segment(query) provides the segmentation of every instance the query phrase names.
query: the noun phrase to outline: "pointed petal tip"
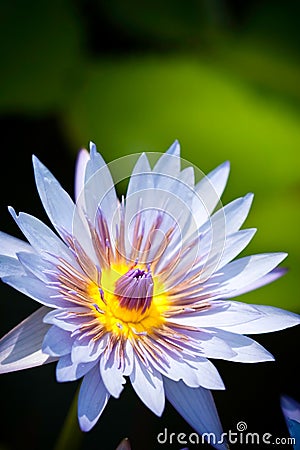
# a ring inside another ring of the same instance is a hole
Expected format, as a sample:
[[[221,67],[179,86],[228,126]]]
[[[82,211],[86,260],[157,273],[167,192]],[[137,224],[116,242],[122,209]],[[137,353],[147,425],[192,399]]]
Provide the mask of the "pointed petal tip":
[[[16,220],[18,217],[18,215],[15,210],[12,206],[9,206],[7,207],[9,212],[14,219]]]
[[[276,264],[280,264],[283,260],[287,258],[288,254],[287,252],[273,252],[275,253],[270,253],[269,255],[274,257],[274,258],[278,260],[278,263]]]
[[[88,417],[84,415],[80,417],[78,417],[78,420],[79,426],[82,432],[88,432],[92,429],[96,422],[95,421],[91,421],[87,418]]]
[[[95,156],[96,152],[97,154],[97,149],[96,144],[92,141],[90,141],[89,144],[90,155],[93,156]]]
[[[216,170],[218,169],[222,169],[228,173],[229,175],[230,167],[230,161],[228,160],[226,160],[217,167]]]
[[[253,201],[254,197],[254,193],[250,192],[248,193],[244,196],[244,200],[249,202],[251,204]]]
[[[38,157],[34,154],[32,155],[32,159],[33,165],[34,167],[40,165],[40,166],[44,166],[43,164]]]
[[[79,159],[83,156],[85,157],[89,157],[89,153],[87,149],[85,147],[81,147],[83,148],[80,148],[77,155],[77,159]]]
[[[169,155],[174,156],[180,157],[180,144],[178,140],[176,139],[168,149],[166,153]]]

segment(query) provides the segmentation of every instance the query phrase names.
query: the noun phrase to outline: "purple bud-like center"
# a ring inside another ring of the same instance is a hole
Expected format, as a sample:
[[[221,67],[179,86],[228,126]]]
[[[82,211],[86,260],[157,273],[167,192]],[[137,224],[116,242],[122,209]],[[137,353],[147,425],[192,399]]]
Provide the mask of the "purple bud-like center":
[[[118,297],[120,306],[132,310],[140,311],[143,315],[149,308],[151,304],[153,295],[153,279],[150,270],[146,271],[138,268],[133,268],[119,278],[115,285],[115,289],[114,294]]]

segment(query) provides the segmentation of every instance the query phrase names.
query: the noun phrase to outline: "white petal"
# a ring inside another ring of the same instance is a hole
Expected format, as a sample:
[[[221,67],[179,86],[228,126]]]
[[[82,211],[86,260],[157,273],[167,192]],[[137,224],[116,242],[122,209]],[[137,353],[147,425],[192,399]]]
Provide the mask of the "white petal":
[[[72,232],[72,227],[74,211],[74,204],[68,193],[62,188],[60,184],[46,167],[33,155],[33,164],[37,188],[43,205],[50,220],[59,233],[63,230],[66,230],[71,236]]]
[[[183,380],[186,385],[193,388],[201,386],[210,389],[224,389],[224,384],[215,366],[207,359],[203,357],[198,357],[198,358],[190,361],[186,359],[181,361],[169,357],[169,367],[161,372],[167,377],[175,381]]]
[[[7,256],[3,255],[0,255],[0,277],[3,277],[13,275],[21,275],[25,273],[24,269],[18,260],[14,257]]]
[[[223,268],[220,275],[215,274],[214,279],[218,284],[218,286],[215,290],[219,292],[221,298],[230,298],[232,293],[236,290],[239,290],[249,285],[262,277],[271,271],[281,262],[287,257],[286,253],[273,253],[265,254],[253,255],[238,259],[230,263]]]
[[[195,191],[197,195],[197,200],[196,197],[193,205],[193,209],[194,217],[199,227],[207,220],[209,216],[216,207],[221,197],[227,182],[228,177],[230,168],[229,162],[227,161],[212,171],[199,182],[195,187]],[[199,202],[205,207],[199,209]]]
[[[147,157],[145,153],[142,153],[134,167],[129,181],[127,190],[126,199],[127,199],[132,195],[137,192],[149,189],[154,187],[153,182],[153,178],[151,168]]]
[[[237,362],[245,362],[247,363],[269,361],[274,361],[274,357],[262,346],[258,343],[252,339],[246,336],[239,334],[227,332],[223,330],[213,330],[216,332],[216,336],[225,341],[233,350],[235,354],[224,359]]]
[[[203,354],[206,358],[225,359],[229,359],[235,355],[235,353],[229,345],[224,340],[220,339],[216,333],[207,332],[211,330],[201,330],[201,333],[189,332],[191,333],[185,332],[189,335],[193,335],[194,339],[199,340],[199,345]]]
[[[210,440],[209,442],[216,448],[220,450],[226,450],[227,448],[226,442],[222,438],[222,427],[219,418],[212,395],[210,391],[202,387],[194,388],[189,388],[181,381],[177,382],[164,378],[164,385],[167,398],[178,412],[189,424],[197,433],[202,434],[207,433]]]
[[[109,339],[107,334],[101,339],[95,342],[89,337],[84,337],[84,335],[79,335],[74,342],[71,353],[71,358],[73,363],[87,362],[91,362],[97,360],[105,349],[107,345],[108,339]],[[77,327],[80,328],[80,324],[78,324]]]
[[[37,278],[25,275],[14,275],[10,276],[6,276],[2,278],[2,281],[16,289],[20,292],[26,295],[42,304],[46,306],[55,307],[61,307],[59,308],[70,306],[71,303],[66,300],[60,297],[54,297],[56,291],[48,287],[41,281]]]
[[[99,367],[95,366],[84,378],[81,385],[78,401],[78,417],[81,430],[87,432],[95,425],[104,409],[109,399],[109,395],[101,379],[100,374]]]
[[[56,234],[48,227],[38,219],[28,214],[24,213],[16,214],[13,208],[10,207],[9,210],[15,221],[34,249],[40,252],[44,252],[45,254],[49,254],[58,255],[68,260],[73,264],[75,264],[74,258],[71,252],[68,248]]]
[[[12,372],[37,366],[54,361],[58,358],[49,357],[49,355],[42,352],[42,343],[45,335],[49,329],[49,325],[43,323],[43,318],[50,309],[43,307],[36,311],[12,330],[0,340],[0,373]]]
[[[99,365],[94,361],[86,363],[73,363],[71,359],[70,354],[66,354],[68,355],[61,356],[57,364],[56,369],[56,378],[58,382],[65,382],[77,380],[85,375],[96,365],[99,371]]]
[[[26,267],[28,274],[32,274],[38,278],[45,283],[49,282],[49,278],[47,275],[47,271],[52,271],[56,269],[54,264],[44,259],[35,253],[21,252],[17,254],[18,258],[23,267],[23,273]]]
[[[202,226],[201,226],[199,230],[202,235],[212,230],[216,237],[217,236],[225,231],[225,235],[229,235],[239,230],[242,225],[246,219],[248,215],[253,199],[253,194],[248,193],[246,196],[237,199],[228,204],[223,208],[222,208],[212,215],[209,221]],[[225,224],[225,230],[223,229]]]
[[[229,324],[222,326],[222,329],[235,333],[250,334],[261,334],[285,329],[300,324],[300,316],[291,312],[280,309],[275,307],[262,305],[251,305],[259,314],[256,320],[243,323]],[[239,315],[239,309],[242,313],[245,304],[240,302],[232,302],[231,303],[237,310],[237,315]]]
[[[197,377],[199,385],[207,389],[225,389],[224,384],[216,368],[210,361],[205,358],[200,359],[194,364],[197,368]]]
[[[178,141],[176,140],[171,146],[159,159],[155,165],[153,169],[153,173],[160,174],[169,175],[172,177],[178,177],[180,170],[180,146]],[[157,178],[157,183],[155,183],[155,186],[159,185],[161,178]]]
[[[110,355],[108,361],[104,355],[103,354],[100,360],[100,371],[103,382],[107,390],[113,397],[118,398],[120,395],[124,387],[126,381],[123,375],[122,371],[118,366],[119,362],[117,358],[116,359],[114,350]]]
[[[16,258],[16,253],[22,251],[32,252],[33,250],[29,244],[21,240],[0,231],[0,254],[5,255]]]
[[[223,302],[219,301],[212,303],[209,309],[199,312],[187,314],[180,316],[172,317],[171,321],[183,325],[189,325],[200,328],[215,327],[225,329],[225,327],[234,326],[250,322],[260,318],[262,314],[254,306],[243,303],[230,301]]]
[[[48,355],[56,357],[63,356],[70,353],[74,339],[72,338],[70,333],[55,326],[51,326],[47,332],[44,338],[42,346],[42,351]]]
[[[73,318],[70,318],[70,308],[63,308],[51,310],[44,318],[44,323],[49,323],[47,324],[55,325],[60,328],[64,330],[72,332],[79,328],[82,324],[82,317],[76,317],[76,313],[89,312],[89,308],[77,307],[72,307],[72,313],[74,313]]]
[[[249,243],[253,237],[257,229],[245,229],[224,237],[225,238],[218,242],[214,241],[213,243],[208,239],[206,235],[200,238],[200,249],[203,259],[207,253],[207,260],[202,269],[201,278],[204,278],[212,273],[216,272],[219,270],[235,258]]]
[[[272,271],[260,278],[254,282],[240,289],[236,290],[231,294],[231,298],[236,297],[264,286],[276,280],[282,276],[287,272],[287,268],[277,268],[272,270]]]
[[[162,377],[158,371],[152,367],[146,368],[143,363],[142,364],[136,356],[133,371],[130,377],[131,382],[134,389],[137,394],[148,408],[157,415],[161,416],[164,408],[165,400]]]
[[[91,222],[94,223],[98,207],[100,207],[107,222],[110,233],[113,234],[112,225],[114,215],[118,207],[118,200],[116,194],[113,180],[108,167],[99,153],[97,152],[95,144],[91,143],[90,146],[90,159],[87,164],[86,169],[85,177],[84,196],[87,214]]]
[[[83,149],[79,152],[76,163],[75,178],[75,184],[74,188],[75,194],[76,201],[81,194],[84,186],[84,184],[86,167],[89,160],[90,159],[89,154],[86,149]]]

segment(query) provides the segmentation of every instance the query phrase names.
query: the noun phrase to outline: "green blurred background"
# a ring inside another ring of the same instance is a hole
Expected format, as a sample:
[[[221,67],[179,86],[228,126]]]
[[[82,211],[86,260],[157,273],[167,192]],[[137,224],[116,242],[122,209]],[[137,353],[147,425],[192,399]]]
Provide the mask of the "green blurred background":
[[[300,144],[300,29],[299,25],[300,3],[275,0],[189,0],[102,1],[98,0],[4,1],[0,5],[0,52],[1,200],[1,230],[20,236],[5,210],[8,204],[46,219],[34,188],[30,154],[35,153],[55,174],[70,192],[73,188],[73,169],[77,150],[93,139],[107,161],[130,153],[144,151],[165,151],[176,137],[182,144],[182,157],[190,161],[206,173],[225,160],[230,160],[232,172],[222,203],[251,191],[255,193],[255,201],[246,226],[259,228],[246,253],[287,250],[289,272],[284,278],[265,288],[241,297],[242,301],[274,305],[299,312],[300,222],[299,202],[300,192],[299,156]],[[278,436],[287,434],[279,409],[278,395],[285,391],[300,401],[298,329],[257,338],[277,357],[277,363],[249,366],[217,362],[228,390],[215,396],[225,430],[234,429],[238,420],[245,420],[252,431],[271,432]],[[52,449],[74,391],[75,384],[57,385],[54,378],[54,366],[1,377],[2,415],[0,449]],[[127,388],[119,401],[112,401],[96,428],[83,440],[83,449],[114,449],[121,438],[129,435],[134,450],[163,448],[156,443],[156,434],[166,426],[173,431],[190,430],[169,405],[162,419],[157,420]],[[1,285],[1,335],[36,308],[35,303]]]

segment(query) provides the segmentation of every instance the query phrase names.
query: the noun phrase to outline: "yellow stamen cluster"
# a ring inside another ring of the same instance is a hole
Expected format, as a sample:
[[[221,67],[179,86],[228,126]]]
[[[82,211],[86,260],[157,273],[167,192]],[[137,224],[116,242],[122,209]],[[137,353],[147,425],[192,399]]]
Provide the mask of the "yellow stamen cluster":
[[[145,312],[140,309],[131,309],[120,305],[119,299],[115,294],[115,284],[119,278],[125,274],[130,268],[124,263],[112,265],[103,271],[101,278],[101,286],[91,283],[88,288],[88,294],[93,303],[95,310],[95,314],[97,318],[107,331],[124,338],[135,339],[144,334],[151,335],[155,329],[160,328],[165,321],[164,313],[168,310],[169,306],[168,296],[163,291],[162,287],[156,277],[153,277],[153,297],[149,308]]]

